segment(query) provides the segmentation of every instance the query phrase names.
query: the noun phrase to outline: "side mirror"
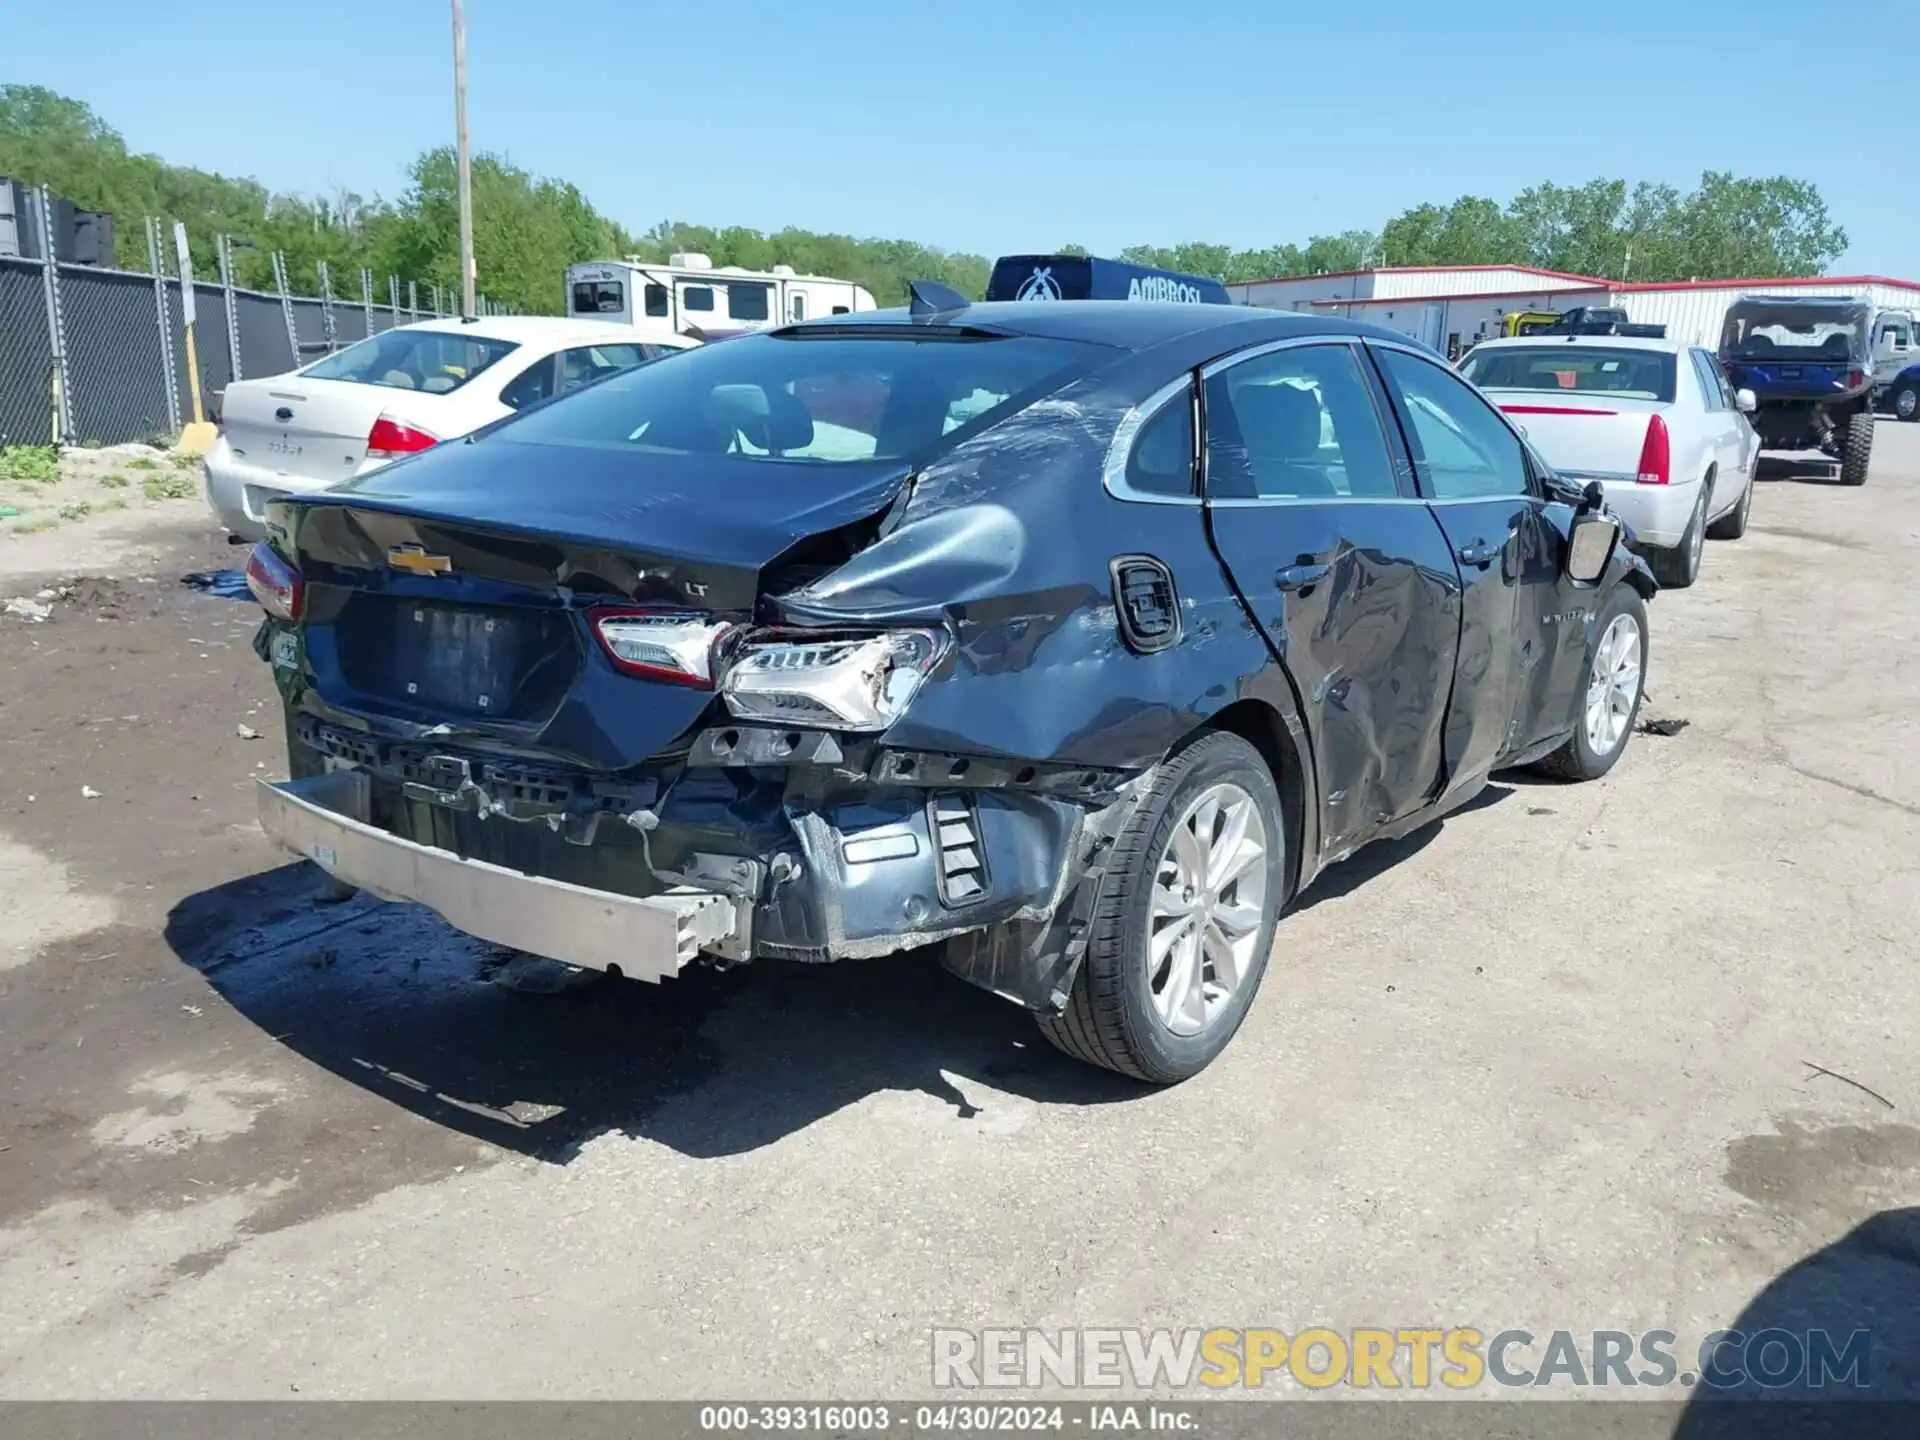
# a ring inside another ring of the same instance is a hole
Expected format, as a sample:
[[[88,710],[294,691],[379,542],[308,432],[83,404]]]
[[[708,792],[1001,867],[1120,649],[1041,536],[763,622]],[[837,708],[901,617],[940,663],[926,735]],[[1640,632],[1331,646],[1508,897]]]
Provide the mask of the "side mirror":
[[[1575,517],[1570,530],[1565,566],[1569,579],[1580,584],[1594,584],[1605,574],[1621,535],[1621,527],[1617,519],[1598,506],[1582,509]]]
[[[1736,408],[1743,414],[1753,414],[1757,409],[1757,397],[1752,389],[1740,388],[1735,393]]]

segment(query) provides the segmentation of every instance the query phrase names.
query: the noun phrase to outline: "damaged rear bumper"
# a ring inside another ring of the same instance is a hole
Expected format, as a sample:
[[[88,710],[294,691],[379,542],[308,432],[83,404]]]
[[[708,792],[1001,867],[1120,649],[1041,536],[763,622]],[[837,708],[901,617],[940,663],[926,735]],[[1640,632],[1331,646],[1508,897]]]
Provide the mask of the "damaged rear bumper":
[[[1111,837],[1134,787],[1116,774],[865,748],[847,751],[827,736],[735,726],[700,734],[682,760],[623,778],[447,750],[437,742],[378,739],[298,715],[292,725],[294,781],[261,786],[262,824],[277,841],[359,888],[428,905],[462,931],[572,964],[660,980],[702,953],[727,962],[760,959],[816,962],[867,959],[940,943],[943,963],[963,978],[1036,1010],[1057,1009],[1084,946],[1086,915]]]
[[[674,976],[704,948],[724,944],[741,926],[737,904],[727,895],[682,888],[643,898],[598,891],[521,873],[396,837],[368,825],[370,786],[364,773],[341,770],[297,780],[258,783],[259,814],[264,831],[285,849],[314,861],[334,877],[385,899],[414,901],[433,909],[455,927],[487,941],[540,954],[574,965],[656,981]]]

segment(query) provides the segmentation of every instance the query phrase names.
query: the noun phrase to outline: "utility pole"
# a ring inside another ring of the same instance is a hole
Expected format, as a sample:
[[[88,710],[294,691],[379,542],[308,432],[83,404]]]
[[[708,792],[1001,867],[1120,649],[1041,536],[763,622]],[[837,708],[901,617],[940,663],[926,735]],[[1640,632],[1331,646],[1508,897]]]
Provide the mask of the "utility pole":
[[[471,177],[466,98],[466,32],[462,0],[451,0],[454,56],[455,113],[457,154],[461,296],[461,316],[474,316],[476,280],[473,240]]]

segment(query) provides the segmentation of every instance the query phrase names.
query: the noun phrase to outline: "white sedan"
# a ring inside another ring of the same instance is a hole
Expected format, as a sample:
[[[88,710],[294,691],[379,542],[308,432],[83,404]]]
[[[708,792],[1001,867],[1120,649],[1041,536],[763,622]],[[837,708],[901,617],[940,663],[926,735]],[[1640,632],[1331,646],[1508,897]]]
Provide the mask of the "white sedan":
[[[220,433],[205,459],[208,500],[220,521],[234,536],[260,540],[265,503],[277,496],[322,489],[475,429],[599,377],[695,345],[696,341],[604,320],[489,316],[476,320],[439,319],[386,330],[290,373],[230,383],[222,396]]]
[[[1610,506],[1631,526],[1659,582],[1670,589],[1690,586],[1698,576],[1706,538],[1738,539],[1747,527],[1758,438],[1745,416],[1755,403],[1751,393],[1731,390],[1713,353],[1674,340],[1619,336],[1535,336],[1482,342],[1461,363],[1460,370],[1519,425],[1536,451],[1561,475],[1577,482],[1599,480]]]

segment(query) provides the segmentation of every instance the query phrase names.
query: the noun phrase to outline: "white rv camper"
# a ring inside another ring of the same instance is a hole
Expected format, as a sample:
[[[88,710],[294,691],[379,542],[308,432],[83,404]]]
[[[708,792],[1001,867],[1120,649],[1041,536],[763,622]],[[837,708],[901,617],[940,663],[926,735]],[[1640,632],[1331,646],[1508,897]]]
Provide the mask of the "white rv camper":
[[[706,254],[674,253],[664,265],[634,259],[590,262],[569,267],[566,277],[568,315],[604,318],[643,327],[659,326],[664,332],[712,337],[824,316],[876,309],[875,299],[866,289],[845,280],[796,274],[791,266],[777,265],[765,273],[736,267],[714,267]]]

